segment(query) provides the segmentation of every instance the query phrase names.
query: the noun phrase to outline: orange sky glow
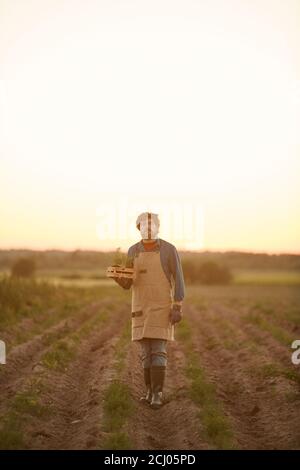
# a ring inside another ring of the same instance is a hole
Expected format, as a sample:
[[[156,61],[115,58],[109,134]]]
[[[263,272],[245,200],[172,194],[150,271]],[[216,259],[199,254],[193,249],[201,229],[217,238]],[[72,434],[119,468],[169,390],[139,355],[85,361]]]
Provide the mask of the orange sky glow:
[[[119,246],[124,250],[138,239],[134,218],[143,211],[159,212],[161,219],[161,236],[182,249],[233,250],[279,253],[300,253],[300,2],[296,0],[204,0],[200,1],[156,0],[150,1],[102,0],[0,0],[0,248],[114,249]]]

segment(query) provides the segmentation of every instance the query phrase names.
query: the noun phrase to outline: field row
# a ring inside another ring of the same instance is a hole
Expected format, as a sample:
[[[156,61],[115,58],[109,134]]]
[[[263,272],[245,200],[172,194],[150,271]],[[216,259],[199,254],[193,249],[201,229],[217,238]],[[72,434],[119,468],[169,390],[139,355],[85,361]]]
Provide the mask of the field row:
[[[0,448],[69,449],[212,449],[216,448],[251,449],[285,449],[300,448],[300,423],[298,410],[300,402],[300,369],[291,363],[291,341],[300,337],[299,323],[300,301],[298,288],[279,285],[276,289],[264,286],[189,287],[184,307],[184,319],[176,328],[176,341],[168,344],[168,362],[164,406],[158,413],[138,401],[144,388],[139,345],[130,341],[130,294],[115,286],[93,288],[57,287],[39,283],[21,282],[2,290],[0,327],[8,345],[7,364],[0,369],[0,382],[2,398],[0,405]]]

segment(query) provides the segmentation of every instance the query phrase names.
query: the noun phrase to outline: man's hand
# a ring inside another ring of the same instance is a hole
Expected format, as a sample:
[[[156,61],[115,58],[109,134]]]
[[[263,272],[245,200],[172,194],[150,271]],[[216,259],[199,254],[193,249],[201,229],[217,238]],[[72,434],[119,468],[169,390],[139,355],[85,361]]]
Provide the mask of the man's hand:
[[[130,289],[130,288],[132,284],[132,279],[128,278],[120,278],[114,277],[110,279],[112,279],[124,289]]]
[[[172,325],[173,325],[181,321],[182,317],[182,306],[179,304],[174,304],[171,309],[170,314],[170,320]]]

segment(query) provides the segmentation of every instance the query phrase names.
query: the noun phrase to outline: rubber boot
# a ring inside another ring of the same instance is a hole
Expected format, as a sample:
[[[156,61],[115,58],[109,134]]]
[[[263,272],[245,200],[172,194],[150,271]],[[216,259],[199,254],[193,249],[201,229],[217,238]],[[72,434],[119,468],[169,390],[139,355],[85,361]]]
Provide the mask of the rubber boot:
[[[140,399],[140,401],[150,404],[151,402],[152,395],[151,384],[151,379],[150,368],[144,368],[144,379],[146,387],[146,393]]]
[[[155,366],[151,367],[151,375],[152,393],[151,408],[156,409],[160,408],[163,404],[162,395],[163,388],[165,376],[165,373],[166,367],[158,366]]]

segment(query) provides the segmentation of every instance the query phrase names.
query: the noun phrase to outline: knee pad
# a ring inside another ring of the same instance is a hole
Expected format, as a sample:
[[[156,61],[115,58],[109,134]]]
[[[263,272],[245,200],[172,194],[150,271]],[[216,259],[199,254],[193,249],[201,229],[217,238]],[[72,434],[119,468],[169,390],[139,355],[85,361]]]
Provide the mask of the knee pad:
[[[158,352],[152,352],[151,355],[151,366],[155,366],[166,367],[167,363],[167,356],[166,352],[160,351],[156,351]]]

